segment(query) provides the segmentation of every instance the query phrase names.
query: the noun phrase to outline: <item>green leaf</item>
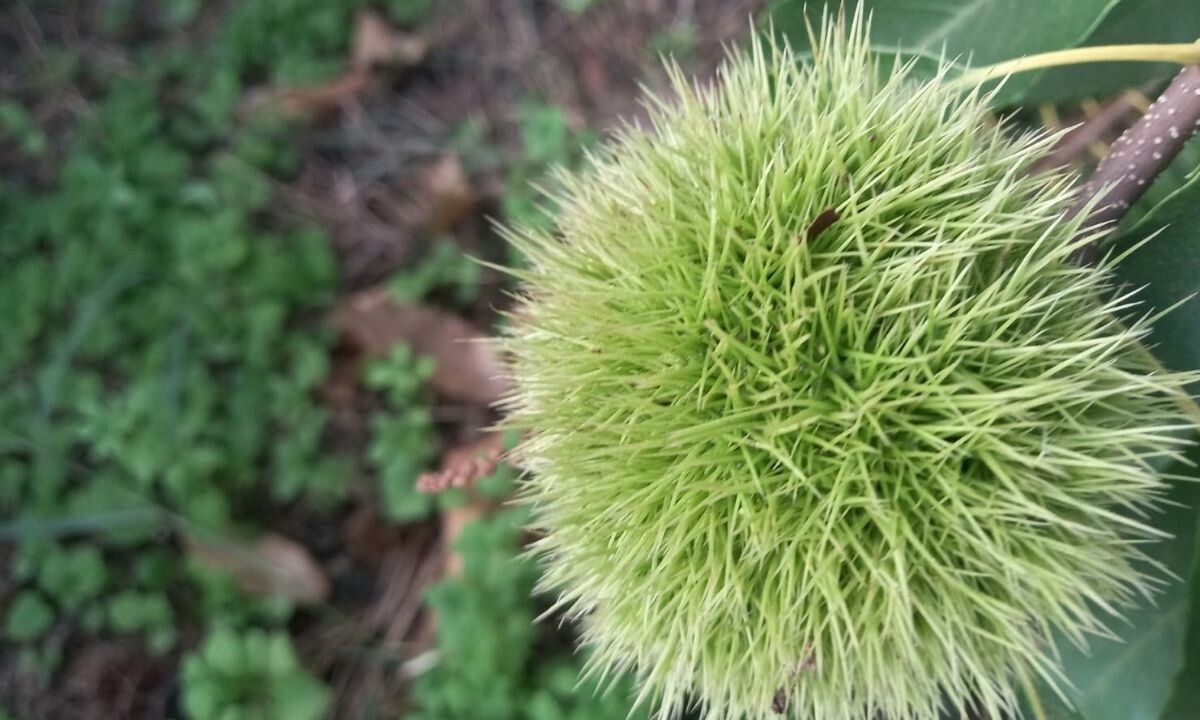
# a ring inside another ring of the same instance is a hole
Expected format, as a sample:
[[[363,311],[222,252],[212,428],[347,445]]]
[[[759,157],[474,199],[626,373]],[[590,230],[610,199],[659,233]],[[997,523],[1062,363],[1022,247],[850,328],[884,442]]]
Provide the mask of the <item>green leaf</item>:
[[[266,638],[265,653],[261,664],[269,674],[278,675],[294,671],[299,665],[288,635],[278,633]]]
[[[533,163],[552,164],[566,164],[571,151],[570,127],[565,113],[562,108],[553,105],[538,103],[525,103],[518,110],[521,141],[526,160]]]
[[[1161,231],[1119,266],[1120,277],[1131,286],[1145,286],[1143,296],[1150,307],[1160,310],[1181,302],[1177,308],[1157,321],[1154,330],[1155,355],[1169,368],[1179,370],[1200,368],[1200,299],[1194,296],[1200,288],[1200,254],[1197,250],[1200,234],[1200,182],[1194,181],[1176,191],[1149,212],[1141,222],[1115,242],[1115,250],[1122,251],[1155,231]],[[1172,588],[1171,606],[1164,605],[1160,621],[1174,633],[1168,646],[1159,651],[1173,661],[1156,680],[1158,684],[1173,683],[1166,709],[1162,716],[1163,720],[1191,720],[1200,706],[1200,689],[1194,679],[1200,674],[1200,566],[1200,554],[1193,539],[1187,547],[1192,551],[1191,565],[1184,563],[1182,549],[1172,570],[1190,580],[1187,587],[1178,584]],[[1198,494],[1194,489],[1189,508],[1175,510],[1180,513],[1191,512],[1177,522],[1190,524],[1171,544],[1180,547],[1196,537]],[[1200,389],[1193,384],[1193,396]],[[1189,474],[1196,477],[1194,467]]]
[[[67,611],[73,611],[95,596],[103,589],[107,576],[104,559],[99,549],[94,546],[87,545],[68,549],[58,548],[47,554],[39,572],[39,583],[42,589]]]
[[[331,700],[331,694],[328,688],[316,678],[301,672],[293,672],[270,680],[269,690],[274,717],[280,720],[318,720],[325,717]]]
[[[170,627],[173,619],[173,611],[165,596],[158,594],[127,591],[115,595],[109,600],[108,607],[109,623],[113,630],[119,633],[133,633],[141,631],[153,631]]]
[[[1084,720],[1155,720],[1159,718],[1172,692],[1174,681],[1183,663],[1183,636],[1189,613],[1188,589],[1185,583],[1173,578],[1152,605],[1143,601],[1141,606],[1125,614],[1125,619],[1111,622],[1110,627],[1121,639],[1093,639],[1087,652],[1060,641],[1064,671],[1074,687],[1064,690]],[[1146,552],[1172,572],[1186,577],[1194,555],[1197,502],[1200,498],[1200,484],[1180,481],[1173,489],[1168,501],[1175,503],[1153,520],[1155,527],[1172,534],[1173,538],[1147,547]]]
[[[1183,303],[1156,322],[1151,340],[1155,355],[1170,369],[1182,371],[1200,368],[1200,297],[1193,297],[1200,287],[1200,184],[1194,182],[1177,191],[1148,213],[1142,221],[1114,242],[1114,252],[1124,252],[1156,231],[1162,231],[1123,261],[1117,269],[1118,279],[1132,287],[1145,287],[1140,295],[1147,310],[1163,311],[1178,303]]]
[[[16,595],[7,611],[5,621],[5,634],[11,641],[22,642],[33,640],[45,634],[54,624],[55,615],[53,607],[36,591],[27,590]]]
[[[40,156],[45,153],[48,143],[45,135],[37,123],[20,103],[12,100],[0,101],[0,139],[10,136],[16,139],[23,151],[32,156]]]
[[[222,703],[219,686],[204,675],[204,668],[197,657],[192,656],[185,661],[183,677],[182,706],[188,716],[197,720],[205,720],[216,717]]]
[[[980,66],[1035,53],[1074,47],[1089,38],[1118,0],[1073,0],[1069,2],[1048,2],[1044,0],[863,0],[863,7],[872,16],[871,39],[879,51],[923,59],[918,65],[918,72],[932,73],[944,48],[947,60]],[[777,30],[789,38],[797,51],[806,51],[809,46],[804,20],[805,0],[776,0],[771,10]],[[1001,105],[1017,103],[1039,76],[1033,72],[1011,77],[997,98]]]
[[[218,673],[223,675],[236,677],[241,675],[247,671],[243,644],[234,630],[222,627],[214,631],[206,641],[203,650],[203,657],[208,666]]]
[[[1027,696],[1022,698],[1022,712],[1020,717],[1030,720],[1084,720],[1075,709],[1069,707],[1050,690],[1041,685],[1037,690],[1037,699],[1033,700]]]
[[[1121,641],[1095,639],[1088,654],[1066,644],[1062,645],[1064,670],[1074,687],[1066,692],[1084,720],[1157,720],[1169,703],[1181,704],[1193,683],[1181,670],[1185,667],[1184,634],[1195,611],[1195,576],[1191,587],[1173,579],[1151,605],[1147,604],[1126,614],[1124,621],[1112,624]],[[1194,184],[1175,193],[1130,232],[1114,241],[1117,253],[1128,249],[1164,224],[1167,228],[1117,265],[1117,278],[1129,287],[1144,287],[1140,311],[1161,310],[1183,303],[1156,322],[1151,340],[1156,357],[1169,369],[1186,370],[1200,368],[1200,301],[1191,296],[1200,288],[1200,253],[1196,253],[1196,232],[1200,225],[1200,185]],[[1189,578],[1196,560],[1197,508],[1200,504],[1200,482],[1176,482],[1162,514],[1152,518],[1155,527],[1172,535],[1171,539],[1146,547],[1146,553],[1177,577]],[[1177,463],[1168,472],[1196,477],[1196,468]],[[1194,705],[1179,715],[1164,717],[1195,718]],[[1200,659],[1200,652],[1185,661],[1190,668]],[[1192,462],[1200,458],[1200,452],[1191,452]],[[1200,645],[1190,636],[1189,647]]]
[[[1200,4],[1191,0],[1121,0],[1082,45],[1087,46],[1138,43],[1187,43],[1200,37]],[[1089,97],[1112,95],[1126,88],[1135,88],[1153,79],[1166,78],[1178,71],[1178,65],[1158,63],[1095,63],[1049,70],[1034,83],[1025,96],[1025,102],[1047,102],[1056,103]]]
[[[1194,680],[1200,677],[1200,528],[1198,528],[1189,583],[1190,603],[1187,632],[1184,645],[1184,663],[1175,679],[1175,689],[1161,720],[1193,720],[1200,705],[1200,684]]]
[[[390,19],[398,24],[411,26],[420,24],[428,17],[434,6],[432,0],[387,0],[384,5]]]

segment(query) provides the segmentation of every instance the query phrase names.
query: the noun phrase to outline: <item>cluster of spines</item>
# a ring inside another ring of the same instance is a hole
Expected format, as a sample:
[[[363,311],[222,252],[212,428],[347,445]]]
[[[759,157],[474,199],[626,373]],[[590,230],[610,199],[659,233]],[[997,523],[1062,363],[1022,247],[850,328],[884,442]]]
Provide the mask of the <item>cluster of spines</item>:
[[[1165,487],[1154,462],[1179,455],[1186,426],[1171,401],[1186,378],[1157,371],[1140,346],[1148,328],[1132,294],[1113,291],[1107,270],[1075,268],[1067,259],[1082,242],[1079,222],[1061,216],[1071,197],[1070,179],[1028,172],[1051,140],[1009,137],[989,120],[985,98],[908,80],[903,66],[882,74],[867,52],[862,25],[827,23],[809,64],[794,64],[787,47],[754,46],[725,65],[714,88],[694,89],[675,71],[675,98],[652,105],[652,131],[627,128],[584,174],[561,176],[556,229],[511,232],[529,267],[516,272],[526,293],[509,341],[517,390],[507,401],[512,422],[530,432],[519,453],[530,470],[523,493],[534,508],[546,586],[581,623],[597,672],[634,671],[665,714],[698,700],[710,718],[771,717],[783,707],[799,718],[935,717],[943,702],[999,712],[1013,709],[1012,677],[1028,673],[1059,681],[1051,637],[1055,628],[1078,643],[1151,591],[1136,545],[1157,535],[1143,519]]]

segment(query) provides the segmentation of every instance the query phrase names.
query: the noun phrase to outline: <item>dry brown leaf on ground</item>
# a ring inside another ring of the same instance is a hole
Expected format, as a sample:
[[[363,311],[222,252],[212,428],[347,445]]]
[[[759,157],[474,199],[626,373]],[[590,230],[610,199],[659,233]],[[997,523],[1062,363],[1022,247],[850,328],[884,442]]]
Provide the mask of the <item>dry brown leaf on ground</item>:
[[[426,232],[433,235],[449,233],[474,211],[478,203],[478,197],[472,186],[460,160],[456,155],[447,154],[440,157],[425,170],[424,185],[428,191],[430,200],[425,223]]]
[[[373,82],[378,71],[404,69],[419,63],[427,53],[428,45],[421,37],[395,30],[376,12],[364,11],[357,17],[350,61],[350,70],[323,84],[306,87],[284,88],[260,88],[249,91],[242,105],[243,114],[257,112],[266,109],[276,109],[286,117],[309,118],[319,121],[329,120],[358,98]]]
[[[267,533],[254,542],[246,542],[225,538],[202,537],[198,534],[189,533],[184,536],[186,546],[193,556],[210,567],[228,572],[242,591],[255,595],[285,597],[299,604],[315,604],[328,598],[332,587],[324,571],[306,548],[295,541],[274,533]]]
[[[327,119],[337,114],[367,88],[371,81],[370,73],[356,69],[322,85],[304,88],[285,89],[278,91],[275,98],[282,112],[288,117],[310,117],[318,121]]]
[[[398,343],[407,343],[416,355],[433,358],[436,367],[430,383],[434,389],[451,399],[490,406],[499,399],[509,387],[500,353],[489,337],[475,326],[453,314],[427,306],[400,301],[392,297],[386,288],[376,288],[348,296],[341,301],[332,314],[332,323],[341,335],[371,358],[387,356]]]
[[[487,432],[473,442],[450,449],[443,456],[439,470],[435,472],[426,472],[419,476],[416,483],[417,491],[426,493],[438,493],[450,488],[461,488],[471,486],[478,480],[492,474],[500,462],[504,447],[503,435],[498,432]]]
[[[277,112],[288,118],[307,118],[318,122],[327,121],[336,116],[350,103],[354,101],[370,84],[372,80],[370,73],[355,69],[320,85],[296,88],[282,88],[260,87],[249,90],[242,101],[239,112],[243,116],[270,111]]]
[[[377,12],[370,10],[363,10],[357,15],[352,54],[352,67],[357,70],[366,71],[382,68],[407,68],[419,63],[425,56],[428,50],[428,45],[424,39],[416,35],[400,31],[393,27]]]

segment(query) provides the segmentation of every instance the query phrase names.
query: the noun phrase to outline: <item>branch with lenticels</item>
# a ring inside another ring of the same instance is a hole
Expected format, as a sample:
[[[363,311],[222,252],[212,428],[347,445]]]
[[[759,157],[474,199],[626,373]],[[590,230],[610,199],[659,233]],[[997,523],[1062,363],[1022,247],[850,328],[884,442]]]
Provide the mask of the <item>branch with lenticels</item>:
[[[1085,231],[1104,224],[1114,226],[1143,194],[1153,181],[1182,150],[1188,141],[1200,131],[1200,64],[1183,69],[1150,107],[1144,116],[1117,139],[1111,149],[1079,192],[1067,215],[1072,218],[1090,207],[1090,212],[1084,224]],[[1092,243],[1082,248],[1075,258],[1082,264],[1095,264],[1099,249]]]

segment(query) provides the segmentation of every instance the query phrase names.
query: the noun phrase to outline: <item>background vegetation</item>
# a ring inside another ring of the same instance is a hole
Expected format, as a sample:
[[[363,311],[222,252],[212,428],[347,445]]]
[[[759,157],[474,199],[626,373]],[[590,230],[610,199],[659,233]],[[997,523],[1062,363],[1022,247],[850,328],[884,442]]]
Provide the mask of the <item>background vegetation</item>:
[[[506,303],[502,279],[466,257],[514,263],[487,218],[544,222],[535,189],[553,165],[571,165],[621,115],[637,118],[637,82],[661,83],[657,55],[671,53],[698,75],[710,73],[722,43],[740,40],[760,3],[707,0],[247,0],[207,3],[196,0],[11,0],[0,7],[0,579],[0,718],[468,718],[589,719],[627,717],[631,692],[623,679],[607,694],[580,678],[570,628],[533,620],[550,600],[531,595],[538,568],[521,556],[521,511],[503,507],[514,473],[495,458],[513,440],[490,433],[497,358],[459,342],[491,334]],[[1087,655],[1063,645],[1074,711],[1043,690],[1031,706],[1033,716],[1111,720],[1198,717],[1200,707],[1200,568],[1196,567],[1197,484],[1179,483],[1158,525],[1174,535],[1152,551],[1180,579]],[[1188,0],[989,0],[930,2],[874,0],[876,40],[881,49],[922,58],[971,55],[976,64],[1083,43],[1192,41],[1200,36],[1200,6]],[[1156,353],[1173,369],[1200,368],[1200,301],[1190,299],[1199,278],[1200,148],[1194,143],[1124,223],[1115,242],[1121,248],[1165,225],[1164,231],[1120,266],[1156,307],[1185,302],[1158,325]],[[1171,76],[1170,67],[1097,65],[1022,76],[1006,85],[1000,100],[1023,126],[1061,128],[1081,122],[1060,147],[1063,161],[1087,170]],[[777,29],[803,44],[801,2],[786,0],[766,9]]]

